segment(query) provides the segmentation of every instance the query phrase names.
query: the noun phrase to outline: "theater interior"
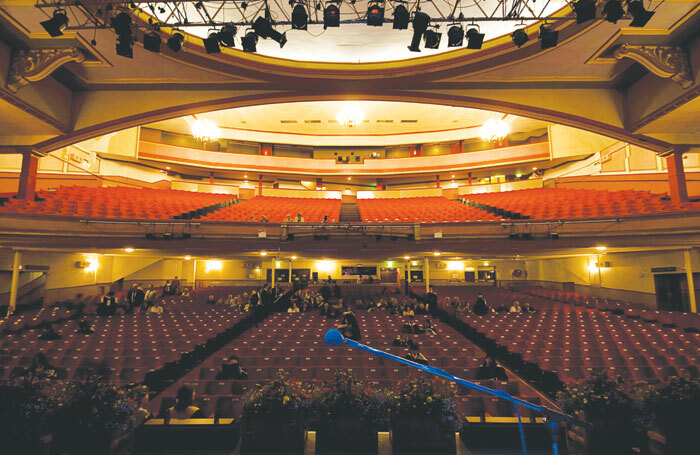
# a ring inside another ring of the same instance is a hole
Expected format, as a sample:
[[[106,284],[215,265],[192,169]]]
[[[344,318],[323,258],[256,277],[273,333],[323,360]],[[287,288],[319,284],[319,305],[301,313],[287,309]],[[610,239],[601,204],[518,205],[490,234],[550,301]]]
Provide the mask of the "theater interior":
[[[553,453],[558,453],[687,455],[698,451],[697,413],[700,403],[700,8],[697,1],[552,0],[314,1],[239,0],[150,2],[0,0],[0,404],[2,453],[72,454],[239,453]],[[103,403],[78,415],[80,395]],[[323,338],[333,328],[342,331],[342,344],[332,345]],[[233,357],[243,366],[245,376],[226,376]],[[408,413],[405,399],[420,392],[418,401]],[[445,403],[431,415],[430,403]]]

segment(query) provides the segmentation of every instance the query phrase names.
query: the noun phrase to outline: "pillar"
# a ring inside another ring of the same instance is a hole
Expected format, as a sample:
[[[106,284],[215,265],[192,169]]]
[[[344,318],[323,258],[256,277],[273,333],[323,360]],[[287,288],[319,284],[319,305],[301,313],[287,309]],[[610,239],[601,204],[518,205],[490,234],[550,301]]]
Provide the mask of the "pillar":
[[[316,190],[321,190],[323,186],[323,182],[322,178],[316,178]]]
[[[429,290],[430,286],[429,282],[430,276],[429,257],[427,255],[424,259],[424,267],[423,276],[425,284],[425,292],[427,293]]]
[[[211,172],[209,174],[209,184],[213,185],[214,183],[214,174],[215,173]]]
[[[471,186],[472,184],[472,173],[470,172],[468,172],[468,185]]]
[[[39,156],[27,151],[28,152],[23,152],[22,165],[19,182],[17,198],[20,199],[26,199],[33,200],[35,195],[38,165]]]
[[[440,188],[440,176],[438,175],[436,175],[436,188]]]
[[[271,277],[271,287],[274,288],[275,286],[275,282],[276,264],[277,261],[276,258],[272,258]]]
[[[292,279],[293,261],[294,260],[290,259],[289,264],[289,282],[290,284],[293,283]]]
[[[19,270],[20,262],[20,252],[15,250],[14,255],[11,282],[10,298],[8,311],[7,315],[13,314],[16,307],[18,290],[18,286],[20,269]]]
[[[689,295],[690,309],[690,313],[697,313],[697,306],[694,283],[692,266],[691,255],[690,256],[691,250],[686,249],[684,252],[685,265],[687,282],[687,287]]]
[[[668,175],[670,194],[671,198],[675,201],[684,202],[688,202],[688,197],[685,174],[682,159],[682,153],[678,152],[675,152],[666,158],[667,162]]]
[[[407,283],[410,284],[411,282],[411,262],[409,259],[406,263],[407,275]]]
[[[258,185],[258,195],[261,196],[263,195],[263,175],[260,174],[259,176]]]

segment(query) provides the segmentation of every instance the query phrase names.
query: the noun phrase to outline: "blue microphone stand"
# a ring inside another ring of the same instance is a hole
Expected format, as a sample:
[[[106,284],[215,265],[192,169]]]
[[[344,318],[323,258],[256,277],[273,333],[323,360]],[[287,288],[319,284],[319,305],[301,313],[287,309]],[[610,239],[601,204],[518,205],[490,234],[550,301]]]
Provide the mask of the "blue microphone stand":
[[[343,343],[351,347],[364,350],[380,357],[386,358],[407,365],[460,384],[468,388],[476,390],[507,400],[513,404],[518,419],[523,455],[526,455],[526,445],[524,432],[520,415],[518,409],[518,405],[534,410],[545,416],[545,422],[552,438],[553,455],[559,455],[559,434],[562,422],[578,425],[587,425],[571,416],[541,405],[534,404],[512,396],[506,392],[500,390],[488,388],[455,376],[444,370],[434,367],[417,363],[365,345],[345,337],[337,329],[330,329],[325,336],[325,342],[330,346],[336,346]]]

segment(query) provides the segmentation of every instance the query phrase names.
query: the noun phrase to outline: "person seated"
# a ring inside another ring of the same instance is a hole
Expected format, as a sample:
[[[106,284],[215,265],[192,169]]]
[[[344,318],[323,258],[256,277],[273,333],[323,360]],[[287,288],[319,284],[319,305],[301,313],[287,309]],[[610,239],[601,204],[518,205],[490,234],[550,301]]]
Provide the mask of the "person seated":
[[[348,307],[346,307],[342,318],[341,323],[337,328],[345,337],[357,341],[361,341],[361,334],[358,322],[356,317],[353,311]]]
[[[205,304],[214,305],[216,305],[217,302],[214,296],[215,295],[209,295],[207,301],[206,299]]]
[[[414,316],[409,316],[409,322],[403,325],[402,330],[404,333],[415,334],[420,334],[425,333],[425,330],[414,320]]]
[[[484,315],[489,314],[490,310],[486,302],[486,301],[481,293],[479,293],[476,301],[473,308],[473,313],[477,315]]]
[[[77,333],[79,334],[88,335],[96,333],[94,329],[88,320],[84,319],[80,321],[79,321]]]
[[[180,387],[177,392],[176,399],[176,404],[168,410],[171,419],[179,419],[202,418],[206,417],[198,407],[194,406],[195,391],[192,386],[186,384]]]
[[[444,306],[447,307],[451,306],[454,304],[451,297],[447,296],[444,299]]]
[[[531,303],[526,302],[525,302],[522,307],[522,312],[525,313],[534,313],[538,311],[530,304]]]
[[[166,280],[166,282],[162,289],[162,296],[168,296],[173,295],[172,291],[172,287],[170,281],[168,280]]]
[[[296,302],[292,303],[292,306],[289,307],[287,311],[289,313],[299,313],[300,311],[299,307],[297,306]]]
[[[522,309],[519,301],[515,300],[509,309],[509,313],[522,313]]]
[[[237,356],[231,356],[227,363],[223,364],[221,370],[217,375],[215,379],[226,380],[230,379],[237,380],[243,380],[248,379],[248,374],[246,370],[240,365],[239,360]]]
[[[46,356],[42,353],[37,353],[32,359],[31,363],[27,369],[23,372],[22,376],[29,377],[34,377],[42,379],[54,379],[58,377],[58,372],[56,368],[49,363]]]
[[[265,223],[269,222],[267,217],[264,215],[262,215],[260,221],[260,222]]]
[[[223,305],[224,303],[225,302],[223,297],[219,298],[216,302],[217,305]]]
[[[455,296],[453,300],[452,301],[452,306],[458,308],[462,306],[461,298],[459,296]]]
[[[404,347],[408,347],[410,342],[412,342],[410,339],[408,335],[404,335],[403,339],[399,333],[396,338],[392,343],[393,346]]]
[[[160,303],[156,303],[148,308],[147,313],[152,314],[162,314],[164,311],[164,307],[165,301],[161,299]]]
[[[304,222],[304,218],[301,212],[300,212],[298,213],[297,214],[295,220],[297,222]]]
[[[289,223],[292,222],[292,218],[291,214],[288,213],[285,218],[285,222]]]
[[[97,314],[101,316],[112,316],[116,314],[118,304],[118,300],[115,296],[114,290],[110,290],[107,294],[103,295],[103,296],[98,304]]]
[[[255,216],[253,215],[251,215],[249,219],[250,222],[255,222]]]
[[[483,380],[494,379],[507,382],[508,378],[504,368],[498,366],[498,365],[493,357],[487,354],[482,364],[478,369],[476,375],[476,379]]]
[[[409,353],[404,357],[408,360],[425,365],[428,365],[428,360],[420,353],[418,344],[410,340],[409,347]]]
[[[187,287],[185,287],[182,292],[181,295],[184,296],[190,296],[190,289]]]
[[[53,327],[53,323],[49,322],[45,323],[43,332],[39,335],[39,339],[46,340],[58,340],[62,338],[54,329]]]
[[[232,298],[231,306],[235,308],[240,308],[242,304],[242,298],[240,294],[239,294]]]
[[[412,317],[415,316],[415,312],[413,308],[411,306],[407,305],[406,305],[403,307],[402,314],[404,316]]]
[[[424,326],[423,327],[424,332],[433,335],[437,335],[437,333],[434,326],[433,326],[430,318],[426,318],[426,322]]]
[[[134,408],[136,408],[134,413],[133,422],[133,427],[136,428],[142,425],[146,421],[152,418],[154,416],[152,414],[147,408],[149,400],[149,394],[147,386],[141,386],[139,393],[136,393],[136,402]]]
[[[224,304],[228,306],[233,306],[233,295],[231,294],[229,294],[224,301]]]

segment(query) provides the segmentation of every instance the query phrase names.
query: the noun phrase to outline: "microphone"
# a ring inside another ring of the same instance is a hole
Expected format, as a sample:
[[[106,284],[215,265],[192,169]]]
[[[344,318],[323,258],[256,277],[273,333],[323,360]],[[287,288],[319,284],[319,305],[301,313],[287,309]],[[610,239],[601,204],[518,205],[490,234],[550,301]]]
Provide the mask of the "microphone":
[[[336,346],[343,342],[344,338],[340,331],[336,329],[329,329],[325,335],[325,340],[326,344],[332,347]]]

